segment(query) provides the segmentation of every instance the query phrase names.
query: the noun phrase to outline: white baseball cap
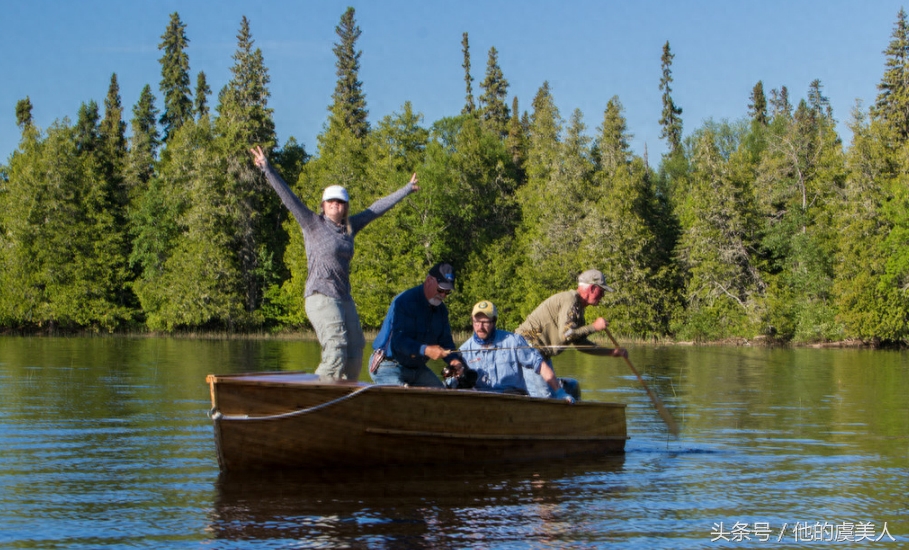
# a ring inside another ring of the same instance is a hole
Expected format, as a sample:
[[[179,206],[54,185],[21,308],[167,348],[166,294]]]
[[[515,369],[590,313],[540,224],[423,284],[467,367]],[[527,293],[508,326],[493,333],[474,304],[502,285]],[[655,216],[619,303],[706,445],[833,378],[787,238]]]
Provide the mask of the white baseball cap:
[[[333,185],[326,188],[325,189],[322,196],[322,201],[335,200],[340,200],[345,202],[349,202],[349,197],[348,193],[344,187],[337,185]]]

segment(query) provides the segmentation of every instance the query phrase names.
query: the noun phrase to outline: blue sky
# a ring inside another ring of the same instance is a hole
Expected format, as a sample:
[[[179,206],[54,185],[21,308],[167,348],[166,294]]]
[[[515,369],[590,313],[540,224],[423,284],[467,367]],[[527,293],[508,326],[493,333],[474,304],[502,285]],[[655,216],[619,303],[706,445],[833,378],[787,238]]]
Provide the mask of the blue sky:
[[[0,1],[0,162],[5,164],[20,140],[15,120],[15,101],[30,96],[35,122],[43,129],[66,116],[74,120],[81,103],[94,99],[102,108],[112,72],[117,74],[128,122],[143,85],[150,84],[161,109],[159,44],[172,12],[177,11],[186,26],[192,83],[200,70],[206,73],[215,104],[218,90],[229,80],[241,17],[248,16],[256,46],[261,48],[271,79],[271,100],[279,142],[293,136],[314,154],[336,80],[332,47],[337,39],[334,30],[347,6],[354,6],[362,35],[357,45],[362,51],[360,74],[372,124],[400,109],[408,99],[427,124],[460,112],[465,100],[461,45],[462,32],[469,32],[474,93],[479,95],[490,47],[496,47],[511,97],[517,95],[521,111],[529,111],[532,98],[546,80],[564,119],[580,108],[590,135],[596,134],[608,99],[617,95],[624,107],[634,151],[642,155],[646,146],[652,165],[665,150],[658,122],[661,110],[660,55],[667,40],[673,53],[673,99],[681,108],[685,136],[709,120],[745,118],[752,86],[761,79],[766,91],[786,85],[794,103],[805,97],[811,80],[820,79],[846,144],[852,139],[846,127],[857,99],[871,106],[884,70],[884,54],[902,3],[888,0],[765,0],[761,2],[644,0],[621,2],[602,0],[428,1],[404,0],[290,1],[48,0]]]

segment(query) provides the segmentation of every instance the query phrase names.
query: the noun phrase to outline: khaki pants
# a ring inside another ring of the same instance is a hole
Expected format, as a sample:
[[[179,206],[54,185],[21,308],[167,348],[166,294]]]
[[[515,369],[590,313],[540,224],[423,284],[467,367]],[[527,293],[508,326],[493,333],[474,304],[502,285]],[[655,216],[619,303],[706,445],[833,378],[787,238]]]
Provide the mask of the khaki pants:
[[[314,294],[305,299],[305,311],[315,331],[322,348],[321,361],[316,372],[323,381],[346,380],[357,381],[363,365],[363,352],[365,341],[355,304],[352,299],[340,300],[320,294]]]

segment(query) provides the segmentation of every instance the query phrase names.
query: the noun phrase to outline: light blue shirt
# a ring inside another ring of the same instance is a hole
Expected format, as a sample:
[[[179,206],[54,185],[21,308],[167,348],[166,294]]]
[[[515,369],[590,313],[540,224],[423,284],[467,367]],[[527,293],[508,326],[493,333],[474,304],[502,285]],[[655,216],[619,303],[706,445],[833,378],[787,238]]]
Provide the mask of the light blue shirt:
[[[525,369],[538,374],[544,360],[539,351],[531,347],[522,336],[507,331],[496,329],[495,333],[485,341],[481,341],[475,334],[460,346],[461,355],[466,365],[477,372],[478,376],[475,388],[479,390],[501,392],[512,390],[527,391],[525,380]]]

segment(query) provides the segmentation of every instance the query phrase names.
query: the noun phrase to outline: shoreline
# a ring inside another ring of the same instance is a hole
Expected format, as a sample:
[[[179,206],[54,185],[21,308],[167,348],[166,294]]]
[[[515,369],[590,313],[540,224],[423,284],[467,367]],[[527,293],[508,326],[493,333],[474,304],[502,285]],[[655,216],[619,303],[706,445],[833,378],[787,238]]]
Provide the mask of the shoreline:
[[[169,332],[145,331],[129,331],[99,332],[87,330],[65,330],[44,328],[39,330],[24,330],[0,329],[0,337],[88,337],[155,338],[234,340],[292,340],[317,341],[315,333],[311,329],[295,330],[236,332],[217,330],[192,330]],[[675,340],[670,338],[650,339],[627,337],[617,334],[616,339],[624,345],[639,345],[705,347],[763,347],[837,349],[906,349],[909,345],[904,342],[886,343],[878,341],[867,342],[859,339],[849,339],[837,341],[813,342],[799,342],[783,341],[767,336],[756,336],[751,338],[735,337],[709,341],[697,341]],[[470,331],[453,331],[454,342],[462,342],[471,336]],[[589,340],[605,347],[612,347],[612,343],[594,334]],[[365,330],[364,334],[368,343],[376,337],[378,330]]]

